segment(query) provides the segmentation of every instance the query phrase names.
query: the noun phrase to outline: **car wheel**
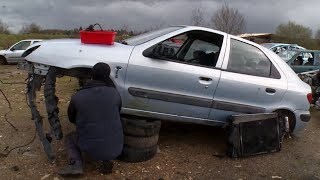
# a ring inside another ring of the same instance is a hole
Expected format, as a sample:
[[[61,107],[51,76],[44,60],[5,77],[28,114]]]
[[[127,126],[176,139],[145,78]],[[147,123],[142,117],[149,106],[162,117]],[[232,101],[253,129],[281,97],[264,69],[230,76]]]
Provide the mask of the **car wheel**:
[[[161,127],[161,121],[150,121],[144,120],[132,119],[122,118],[123,130],[125,135],[140,137],[148,137],[158,135]]]
[[[7,63],[7,62],[5,57],[0,57],[0,65],[6,65]]]
[[[151,159],[156,155],[158,147],[157,145],[156,145],[149,148],[144,148],[142,149],[129,147],[124,145],[122,153],[118,158],[121,161],[133,163],[141,162],[146,161]]]
[[[159,137],[158,133],[157,135],[152,136],[148,137],[144,137],[126,136],[124,138],[124,144],[128,146],[128,147],[139,148],[148,148],[157,145]]]

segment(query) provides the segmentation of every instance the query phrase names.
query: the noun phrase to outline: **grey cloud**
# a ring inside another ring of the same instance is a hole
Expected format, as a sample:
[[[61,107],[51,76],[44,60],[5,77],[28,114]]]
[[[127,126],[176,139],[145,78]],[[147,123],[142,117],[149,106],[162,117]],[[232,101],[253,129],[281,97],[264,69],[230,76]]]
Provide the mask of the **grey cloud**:
[[[126,0],[18,0],[1,0],[0,5],[0,18],[9,25],[11,29],[17,31],[24,25],[34,22],[45,28],[59,28],[68,29],[82,26],[84,27],[93,23],[98,22],[105,28],[118,28],[125,27],[140,30],[146,29],[153,27],[177,24],[190,24],[190,20],[191,12],[194,7],[201,7],[208,21],[212,15],[223,3],[219,0],[200,0],[196,1],[192,0]],[[320,1],[316,0],[309,0],[308,3],[297,0],[270,0],[266,1],[248,0],[224,0],[232,7],[237,9],[245,16],[247,23],[247,32],[274,32],[276,27],[280,24],[291,20],[310,27],[315,30],[320,29],[316,7],[320,6]]]

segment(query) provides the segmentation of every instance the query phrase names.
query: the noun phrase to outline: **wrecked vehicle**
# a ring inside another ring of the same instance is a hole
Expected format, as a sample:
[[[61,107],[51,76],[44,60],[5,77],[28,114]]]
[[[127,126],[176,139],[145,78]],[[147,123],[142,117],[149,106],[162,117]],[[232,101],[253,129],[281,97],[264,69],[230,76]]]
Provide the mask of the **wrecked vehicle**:
[[[270,49],[271,50],[277,54],[283,51],[290,50],[303,50],[307,49],[303,47],[296,44],[292,44],[278,43],[262,43],[261,45],[266,48]]]
[[[310,119],[309,107],[312,96],[310,86],[303,82],[285,62],[271,51],[253,42],[222,32],[206,28],[190,26],[174,26],[132,37],[114,45],[84,44],[78,39],[58,40],[45,41],[30,47],[25,53],[27,63],[19,67],[29,72],[28,95],[33,118],[40,133],[39,136],[49,157],[52,151],[41,127],[41,118],[34,102],[36,93],[45,78],[44,87],[48,117],[53,131],[57,139],[62,139],[62,133],[58,115],[57,98],[55,94],[55,78],[61,76],[73,76],[81,79],[89,77],[90,68],[100,61],[109,64],[111,68],[111,77],[121,95],[123,107],[121,111],[123,116],[147,119],[149,123],[156,119],[172,121],[194,123],[216,126],[224,126],[231,115],[238,114],[246,114],[274,112],[278,113],[282,123],[289,128],[291,133],[301,129]],[[177,40],[177,42],[172,41],[172,37]]]
[[[286,50],[288,51],[284,51],[278,54],[284,61],[288,63],[293,70],[297,73],[299,73],[316,70],[320,69],[320,51],[318,50]]]
[[[38,42],[43,41],[40,39],[28,39],[20,41],[13,45],[9,48],[5,50],[0,50],[0,65],[11,64],[16,64],[24,61],[24,58],[22,56],[23,52],[31,45]]]

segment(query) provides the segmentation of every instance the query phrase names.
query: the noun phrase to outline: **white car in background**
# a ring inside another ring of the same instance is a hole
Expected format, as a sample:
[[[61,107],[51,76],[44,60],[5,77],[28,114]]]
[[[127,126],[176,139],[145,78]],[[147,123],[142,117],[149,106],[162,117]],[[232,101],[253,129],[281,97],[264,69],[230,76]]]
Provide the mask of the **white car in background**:
[[[11,64],[16,64],[25,60],[23,59],[25,58],[21,57],[21,56],[26,49],[31,45],[38,42],[43,41],[40,39],[26,39],[28,40],[23,40],[16,43],[6,50],[0,50],[0,65]]]

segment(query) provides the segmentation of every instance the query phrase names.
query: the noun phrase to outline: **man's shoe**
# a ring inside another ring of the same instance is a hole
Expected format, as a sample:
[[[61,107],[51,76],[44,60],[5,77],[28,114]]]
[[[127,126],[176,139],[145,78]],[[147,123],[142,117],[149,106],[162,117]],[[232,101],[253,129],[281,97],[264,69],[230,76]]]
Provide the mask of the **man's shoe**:
[[[82,162],[78,161],[74,162],[73,164],[69,164],[69,165],[59,170],[58,173],[59,175],[64,176],[81,175],[83,175],[83,169]]]
[[[113,173],[112,172],[113,166],[113,162],[111,161],[102,161],[102,162],[99,168],[99,172],[106,175],[109,174]]]

